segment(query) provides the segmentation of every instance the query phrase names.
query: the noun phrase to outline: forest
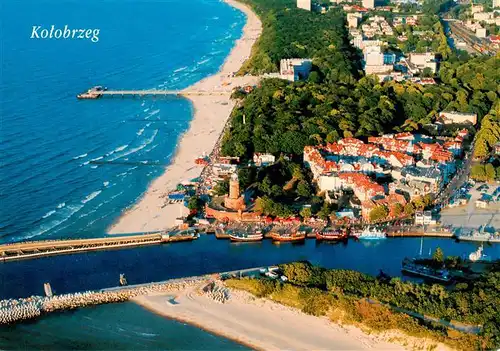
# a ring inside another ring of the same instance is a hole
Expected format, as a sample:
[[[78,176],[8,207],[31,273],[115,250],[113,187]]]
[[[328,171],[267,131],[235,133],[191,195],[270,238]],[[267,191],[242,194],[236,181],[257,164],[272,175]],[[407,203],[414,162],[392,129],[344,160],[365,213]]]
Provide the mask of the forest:
[[[410,83],[387,82],[382,84],[378,82],[376,77],[366,75],[353,83],[331,81],[326,69],[310,76],[308,81],[293,83],[277,79],[264,79],[259,87],[243,98],[241,103],[232,113],[232,127],[224,137],[222,148],[223,154],[248,158],[255,152],[283,153],[301,155],[305,145],[315,145],[327,142],[332,142],[344,137],[364,137],[391,132],[407,131],[437,134],[429,126],[442,110],[477,113],[480,122],[486,114],[492,123],[498,123],[498,115],[490,112],[500,92],[497,83],[500,79],[497,57],[480,57],[464,62],[444,62],[439,74],[442,84],[426,86]],[[492,142],[485,143],[486,153],[492,148]],[[459,129],[452,126],[449,134]]]
[[[228,282],[228,286],[246,290],[259,297],[266,297],[280,303],[301,309],[305,313],[317,316],[328,316],[332,321],[350,324],[363,325],[375,330],[399,329],[410,335],[420,337],[430,337],[435,340],[444,342],[455,348],[464,350],[491,349],[500,345],[500,313],[499,306],[500,294],[498,288],[500,284],[500,269],[497,264],[492,271],[469,283],[459,283],[449,289],[437,284],[419,284],[403,281],[399,278],[375,277],[351,270],[327,269],[311,265],[307,262],[296,262],[279,266],[288,279],[286,283],[261,279],[248,279],[232,280]],[[459,322],[474,326],[481,325],[482,329],[479,335],[461,333],[447,328],[439,324],[415,319],[405,314],[396,312],[395,308],[406,310],[448,321]]]
[[[263,33],[253,49],[251,58],[243,66],[241,73],[259,74],[264,72],[277,71],[280,59],[294,57],[309,57],[313,59],[313,70],[307,81],[291,82],[275,79],[264,79],[259,87],[247,95],[237,90],[233,96],[242,100],[232,113],[231,128],[223,139],[222,154],[250,158],[254,152],[268,152],[277,155],[281,153],[301,156],[304,145],[313,145],[337,140],[343,137],[363,137],[390,132],[406,131],[432,133],[436,134],[435,130],[428,128],[440,110],[478,113],[479,121],[490,112],[499,94],[500,71],[498,67],[498,57],[486,57],[470,58],[450,53],[445,40],[447,61],[441,62],[437,85],[426,86],[410,83],[380,83],[374,76],[363,76],[359,52],[350,45],[346,25],[345,13],[340,9],[334,9],[322,14],[297,9],[294,0],[243,0],[255,9],[263,23]],[[424,4],[425,14],[433,16],[449,3],[442,0],[427,0]],[[452,126],[440,134],[452,134],[457,128]],[[493,122],[499,121],[497,115],[489,113]],[[491,142],[486,142],[486,153],[491,149]]]
[[[356,78],[360,69],[358,54],[349,43],[347,36],[347,30],[344,24],[344,18],[340,9],[321,15],[296,8],[296,0],[241,0],[253,8],[261,20],[263,27],[263,32],[253,48],[251,57],[240,69],[240,74],[259,74],[279,71],[279,61],[284,58],[316,58],[318,70],[330,75],[329,80],[351,82]]]

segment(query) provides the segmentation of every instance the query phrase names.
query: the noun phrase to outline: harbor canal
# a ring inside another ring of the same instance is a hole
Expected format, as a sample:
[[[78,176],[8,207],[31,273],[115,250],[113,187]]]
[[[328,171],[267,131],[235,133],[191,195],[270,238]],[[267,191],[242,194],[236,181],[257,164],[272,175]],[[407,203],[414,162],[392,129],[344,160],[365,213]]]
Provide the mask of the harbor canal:
[[[416,256],[420,249],[420,238],[392,238],[368,241],[359,241],[350,240],[346,243],[319,243],[314,240],[307,240],[301,244],[284,243],[275,244],[270,241],[251,243],[230,243],[226,240],[217,240],[213,235],[202,235],[197,241],[127,249],[85,253],[11,262],[0,264],[0,299],[23,297],[34,295],[43,295],[43,284],[49,281],[55,294],[99,289],[117,286],[121,272],[126,275],[129,284],[138,284],[176,278],[262,266],[273,265],[292,261],[305,260],[328,268],[351,269],[374,275],[378,274],[380,269],[392,276],[401,276],[401,263],[404,258]],[[424,256],[439,247],[444,251],[445,256],[463,256],[475,251],[480,244],[472,242],[459,242],[446,238],[423,238],[423,250]],[[484,246],[484,253],[495,259],[500,258],[500,245],[490,244]]]

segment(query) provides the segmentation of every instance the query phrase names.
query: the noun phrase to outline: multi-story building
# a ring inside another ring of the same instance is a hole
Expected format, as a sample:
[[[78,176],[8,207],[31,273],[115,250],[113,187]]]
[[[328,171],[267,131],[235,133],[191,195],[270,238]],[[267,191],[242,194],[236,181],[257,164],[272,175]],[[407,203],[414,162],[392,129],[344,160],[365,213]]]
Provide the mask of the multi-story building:
[[[292,81],[296,81],[301,79],[305,79],[308,77],[312,67],[312,59],[299,59],[295,58],[293,59],[282,59],[280,62],[280,75],[282,79],[286,79]]]
[[[471,12],[472,14],[479,13],[483,12],[484,8],[483,5],[480,4],[476,5],[472,4],[471,7]]]
[[[470,113],[452,112],[444,112],[444,111],[439,113],[439,121],[440,121],[445,124],[451,124],[455,123],[456,124],[470,124],[475,125],[477,122],[477,114]]]
[[[297,8],[303,9],[309,11],[311,11],[311,0],[297,0]]]
[[[478,13],[474,13],[473,18],[474,20],[479,21],[486,21],[490,20],[494,18],[494,13],[492,12],[476,12]]]
[[[371,9],[375,8],[375,0],[362,0],[362,6],[367,9]]]
[[[428,68],[434,73],[436,73],[438,69],[436,57],[436,53],[427,52],[429,53],[410,53],[409,58],[409,67],[410,71],[414,71],[414,72]]]
[[[274,163],[275,161],[275,156],[271,154],[263,153],[254,153],[253,158],[253,162],[254,162],[256,166],[266,166]]]

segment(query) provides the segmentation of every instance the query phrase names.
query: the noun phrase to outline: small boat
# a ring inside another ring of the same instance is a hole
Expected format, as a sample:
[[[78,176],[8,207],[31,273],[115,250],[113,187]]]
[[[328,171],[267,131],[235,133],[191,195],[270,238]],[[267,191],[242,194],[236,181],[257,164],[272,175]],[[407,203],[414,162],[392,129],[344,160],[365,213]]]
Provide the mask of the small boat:
[[[386,237],[386,233],[376,228],[369,227],[365,227],[362,231],[354,232],[353,235],[354,236],[361,240],[372,240],[385,239]]]
[[[233,242],[253,242],[260,241],[263,239],[263,235],[261,231],[256,231],[255,233],[237,232],[231,232],[229,235],[230,240]]]
[[[297,242],[304,241],[306,237],[306,232],[304,231],[295,231],[293,232],[273,232],[271,233],[271,237],[273,241],[282,242]]]
[[[338,241],[347,239],[347,231],[344,229],[324,228],[326,229],[316,232],[316,240],[334,241]]]
[[[492,261],[491,257],[487,256],[488,255],[483,254],[483,246],[481,243],[481,246],[475,251],[469,254],[469,260],[473,262],[490,262]]]
[[[426,265],[417,264],[411,259],[407,258],[403,260],[402,267],[402,273],[407,273],[425,278],[444,283],[448,283],[451,282],[452,278],[447,270],[443,269],[434,269],[430,267],[424,266]]]

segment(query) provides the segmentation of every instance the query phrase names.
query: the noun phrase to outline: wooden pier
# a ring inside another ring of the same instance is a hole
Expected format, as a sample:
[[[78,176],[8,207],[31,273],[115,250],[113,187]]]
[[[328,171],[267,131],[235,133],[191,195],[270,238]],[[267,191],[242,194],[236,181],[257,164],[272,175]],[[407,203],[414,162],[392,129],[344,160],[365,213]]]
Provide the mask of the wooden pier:
[[[24,242],[0,245],[0,262],[6,262],[16,260],[35,258],[64,254],[68,254],[92,251],[141,246],[183,241],[191,241],[198,238],[191,233],[178,233],[174,235],[158,232],[159,233],[137,235],[119,236],[111,236],[102,238],[63,240],[54,240],[40,241]]]

